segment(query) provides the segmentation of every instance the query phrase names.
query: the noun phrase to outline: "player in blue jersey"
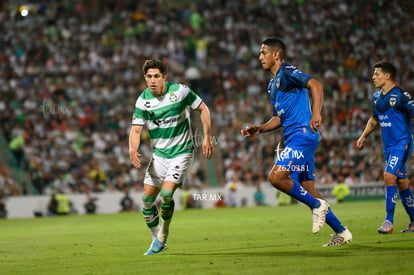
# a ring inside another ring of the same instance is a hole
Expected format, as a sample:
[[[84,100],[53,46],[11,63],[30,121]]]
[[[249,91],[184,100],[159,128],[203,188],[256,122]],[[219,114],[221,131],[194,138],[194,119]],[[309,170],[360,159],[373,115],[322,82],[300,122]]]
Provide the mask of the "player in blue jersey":
[[[364,130],[356,143],[358,149],[362,147],[367,136],[379,125],[381,129],[382,141],[384,154],[385,166],[384,179],[386,187],[386,217],[381,227],[376,230],[380,233],[388,234],[393,232],[394,215],[398,193],[399,193],[402,203],[410,219],[410,223],[407,229],[401,231],[404,232],[414,232],[414,201],[412,193],[409,188],[409,181],[407,175],[406,163],[411,155],[413,143],[412,128],[412,124],[411,120],[414,116],[414,102],[412,96],[407,92],[395,84],[396,69],[393,64],[386,61],[382,61],[374,64],[374,72],[372,78],[375,88],[379,89],[373,94],[372,101],[373,114],[368,121]]]
[[[268,85],[268,91],[273,110],[273,115],[271,119],[263,124],[248,127],[241,130],[241,134],[246,137],[251,137],[283,127],[284,148],[281,152],[277,152],[277,157],[268,179],[273,186],[305,204],[312,209],[313,222],[312,233],[318,233],[326,222],[335,232],[332,238],[325,246],[337,246],[345,244],[352,240],[352,234],[338,219],[331,210],[327,202],[315,189],[314,178],[314,153],[318,145],[320,137],[318,129],[322,124],[321,112],[323,101],[323,86],[320,82],[293,66],[285,62],[286,54],[286,46],[281,39],[273,37],[265,39],[262,43],[259,58],[263,69],[270,72],[273,76]],[[312,97],[312,106],[309,97],[309,91]]]

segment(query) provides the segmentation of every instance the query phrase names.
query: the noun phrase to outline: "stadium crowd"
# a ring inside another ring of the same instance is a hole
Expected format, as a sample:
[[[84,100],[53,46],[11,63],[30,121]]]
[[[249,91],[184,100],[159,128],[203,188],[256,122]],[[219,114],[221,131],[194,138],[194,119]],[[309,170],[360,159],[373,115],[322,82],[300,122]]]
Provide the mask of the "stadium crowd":
[[[38,193],[49,193],[56,187],[68,193],[95,192],[140,188],[144,170],[133,168],[129,161],[128,136],[132,113],[138,93],[146,87],[140,68],[146,58],[159,57],[169,65],[169,80],[187,84],[202,97],[212,110],[213,134],[220,142],[216,145],[225,181],[229,181],[236,172],[247,185],[264,180],[268,171],[272,166],[278,142],[282,145],[281,134],[267,134],[252,140],[243,138],[239,132],[244,126],[266,121],[272,113],[267,98],[266,86],[270,76],[263,72],[257,59],[262,38],[275,35],[282,37],[287,44],[290,63],[294,64],[324,83],[325,96],[322,139],[316,155],[317,181],[321,184],[337,182],[341,176],[347,184],[361,184],[372,181],[382,181],[383,163],[379,129],[370,138],[366,149],[356,150],[354,144],[371,113],[372,65],[382,59],[388,59],[398,67],[398,83],[410,92],[414,90],[414,23],[410,18],[414,11],[414,5],[409,1],[289,1],[285,0],[235,1],[195,1],[189,6],[186,1],[134,1],[121,8],[111,1],[99,13],[90,11],[79,1],[69,1],[64,5],[52,4],[36,6],[25,18],[4,8],[0,13],[0,115],[1,129],[19,166],[27,172]],[[0,188],[8,195],[20,194],[18,190],[5,176],[0,179]],[[144,142],[140,151],[148,156],[149,144]],[[414,163],[410,162],[409,172],[414,171]]]

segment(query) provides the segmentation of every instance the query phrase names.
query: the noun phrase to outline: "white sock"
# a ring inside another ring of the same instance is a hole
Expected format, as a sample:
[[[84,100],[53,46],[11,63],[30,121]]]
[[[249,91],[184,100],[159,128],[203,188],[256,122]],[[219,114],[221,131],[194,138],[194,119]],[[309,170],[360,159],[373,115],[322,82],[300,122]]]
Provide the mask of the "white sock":
[[[160,219],[161,221],[160,228],[158,232],[158,236],[157,236],[159,241],[164,242],[166,241],[169,233],[169,226],[171,222],[171,219],[167,220]]]

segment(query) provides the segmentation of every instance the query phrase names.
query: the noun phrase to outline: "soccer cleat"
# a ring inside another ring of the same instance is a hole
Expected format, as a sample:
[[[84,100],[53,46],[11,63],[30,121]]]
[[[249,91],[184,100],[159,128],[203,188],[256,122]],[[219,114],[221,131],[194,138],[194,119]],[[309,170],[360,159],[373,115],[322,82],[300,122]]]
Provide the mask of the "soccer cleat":
[[[346,227],[345,230],[343,232],[334,234],[333,233],[332,238],[327,244],[323,245],[323,247],[332,246],[340,246],[351,242],[352,240],[352,234]]]
[[[381,227],[377,229],[378,233],[385,234],[390,234],[392,233],[394,229],[393,230],[393,225],[391,221],[387,220],[385,220],[381,226]]]
[[[408,227],[407,229],[403,230],[400,231],[403,233],[414,232],[414,222],[411,222]]]
[[[321,205],[317,208],[313,208],[312,211],[312,217],[313,221],[312,230],[313,233],[318,233],[322,228],[325,223],[325,220],[328,207],[329,206],[327,201],[319,199]]]
[[[143,254],[146,255],[152,255],[157,254],[167,249],[166,242],[162,242],[157,239],[159,238],[156,238],[152,243],[150,249]]]

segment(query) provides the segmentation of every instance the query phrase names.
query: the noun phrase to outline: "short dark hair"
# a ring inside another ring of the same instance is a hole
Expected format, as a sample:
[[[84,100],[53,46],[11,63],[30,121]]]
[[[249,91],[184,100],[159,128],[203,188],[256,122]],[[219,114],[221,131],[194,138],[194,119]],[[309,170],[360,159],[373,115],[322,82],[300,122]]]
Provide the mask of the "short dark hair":
[[[147,71],[150,69],[159,69],[162,74],[165,75],[167,74],[167,66],[158,59],[151,59],[145,61],[142,68],[144,75],[146,75]]]
[[[389,73],[392,79],[396,79],[395,78],[397,71],[396,67],[391,63],[387,61],[380,61],[374,64],[374,68],[379,68],[385,73]]]
[[[277,37],[268,37],[262,41],[262,44],[266,45],[273,50],[277,50],[282,58],[285,58],[286,56],[286,46],[282,39],[281,39]]]

